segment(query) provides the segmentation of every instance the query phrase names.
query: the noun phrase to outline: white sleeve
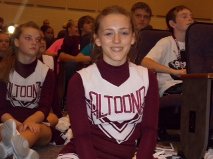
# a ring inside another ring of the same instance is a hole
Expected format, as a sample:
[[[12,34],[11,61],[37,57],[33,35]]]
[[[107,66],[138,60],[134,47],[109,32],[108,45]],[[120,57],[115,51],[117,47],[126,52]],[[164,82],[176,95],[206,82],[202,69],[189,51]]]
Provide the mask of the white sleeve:
[[[172,49],[170,47],[170,41],[168,37],[164,38],[163,38],[158,41],[155,45],[149,52],[145,57],[147,57],[159,63],[163,63],[162,62],[168,55],[170,51],[168,50]]]

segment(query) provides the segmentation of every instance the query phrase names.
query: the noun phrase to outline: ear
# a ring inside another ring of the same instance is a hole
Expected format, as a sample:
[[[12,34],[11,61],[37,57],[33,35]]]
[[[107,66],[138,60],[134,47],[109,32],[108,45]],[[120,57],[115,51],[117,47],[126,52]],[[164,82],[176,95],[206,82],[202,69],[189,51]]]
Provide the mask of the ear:
[[[173,20],[169,20],[169,25],[173,28],[175,28],[175,24],[176,24]]]
[[[133,33],[132,40],[131,41],[131,45],[133,45],[135,43],[136,39],[135,33]]]
[[[93,35],[93,36],[95,44],[100,47],[101,45],[101,44],[100,40],[96,34]]]
[[[17,47],[19,47],[19,43],[18,39],[15,38],[14,41],[14,45]]]

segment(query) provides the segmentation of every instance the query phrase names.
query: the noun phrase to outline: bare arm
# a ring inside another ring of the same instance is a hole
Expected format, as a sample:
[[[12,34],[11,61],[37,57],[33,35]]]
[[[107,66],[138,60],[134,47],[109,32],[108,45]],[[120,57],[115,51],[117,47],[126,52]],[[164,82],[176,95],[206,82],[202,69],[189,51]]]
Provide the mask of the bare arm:
[[[6,113],[2,115],[1,118],[1,122],[4,122],[10,119],[13,119],[16,123],[17,126],[22,124],[22,123],[15,119],[11,114],[7,113]]]
[[[186,69],[178,70],[173,69],[168,67],[164,65],[162,65],[151,59],[151,58],[146,57],[141,61],[141,65],[150,69],[152,69],[157,72],[161,73],[165,73],[172,74],[178,76],[185,74],[186,74]]]

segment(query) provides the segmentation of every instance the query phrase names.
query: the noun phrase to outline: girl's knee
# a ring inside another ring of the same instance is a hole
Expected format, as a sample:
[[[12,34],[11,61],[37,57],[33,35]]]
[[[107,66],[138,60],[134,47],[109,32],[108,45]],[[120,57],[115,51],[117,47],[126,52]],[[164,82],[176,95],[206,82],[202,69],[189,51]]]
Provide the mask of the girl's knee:
[[[58,121],[58,117],[53,113],[49,113],[49,116],[48,114],[47,120],[50,124],[50,126],[55,127],[57,125]]]

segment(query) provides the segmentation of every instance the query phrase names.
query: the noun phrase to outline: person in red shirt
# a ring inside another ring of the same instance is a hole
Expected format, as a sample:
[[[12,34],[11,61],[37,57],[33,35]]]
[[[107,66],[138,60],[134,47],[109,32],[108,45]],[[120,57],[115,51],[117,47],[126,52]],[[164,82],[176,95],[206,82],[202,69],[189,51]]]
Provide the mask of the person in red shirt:
[[[70,159],[131,159],[135,157],[138,159],[152,159],[156,143],[158,119],[159,99],[157,81],[155,74],[142,66],[138,66],[129,61],[128,57],[131,46],[135,43],[135,36],[134,27],[132,22],[130,13],[121,7],[117,6],[106,7],[97,17],[93,34],[95,46],[93,59],[94,63],[86,68],[80,70],[69,81],[67,97],[67,107],[74,138],[62,149],[57,158],[61,159],[65,158]]]

